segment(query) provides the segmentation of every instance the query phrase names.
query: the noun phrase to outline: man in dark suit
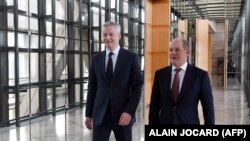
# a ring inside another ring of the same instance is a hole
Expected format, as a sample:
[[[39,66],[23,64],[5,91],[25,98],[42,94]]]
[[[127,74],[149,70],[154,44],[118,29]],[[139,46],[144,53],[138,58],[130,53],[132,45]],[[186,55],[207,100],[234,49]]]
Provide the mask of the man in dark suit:
[[[143,80],[137,55],[133,53],[126,50],[119,46],[120,34],[120,25],[115,22],[110,21],[103,24],[103,37],[106,48],[106,50],[97,54],[92,58],[92,62],[90,70],[88,87],[88,91],[86,109],[86,115],[85,124],[88,129],[93,129],[93,141],[108,141],[110,136],[111,131],[113,131],[117,141],[132,141],[132,126],[135,121],[135,113],[141,97],[141,91],[143,83]]]
[[[180,38],[176,38],[171,42],[170,47],[170,59],[171,65],[156,71],[153,86],[150,105],[149,114],[149,124],[156,124],[154,125],[163,124],[186,124],[199,125],[200,123],[198,112],[198,104],[200,100],[203,110],[204,124],[215,124],[214,106],[213,99],[212,90],[208,74],[207,72],[203,70],[191,65],[187,63],[187,59],[190,53],[189,44],[187,40]]]

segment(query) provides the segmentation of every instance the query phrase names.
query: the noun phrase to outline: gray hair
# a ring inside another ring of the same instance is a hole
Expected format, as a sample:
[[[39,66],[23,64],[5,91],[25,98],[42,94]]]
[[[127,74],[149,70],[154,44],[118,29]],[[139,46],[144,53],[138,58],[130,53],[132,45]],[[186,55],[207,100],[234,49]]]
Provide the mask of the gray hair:
[[[120,25],[116,22],[112,21],[108,21],[104,23],[103,27],[112,26],[114,26],[119,34],[121,33],[121,29]]]

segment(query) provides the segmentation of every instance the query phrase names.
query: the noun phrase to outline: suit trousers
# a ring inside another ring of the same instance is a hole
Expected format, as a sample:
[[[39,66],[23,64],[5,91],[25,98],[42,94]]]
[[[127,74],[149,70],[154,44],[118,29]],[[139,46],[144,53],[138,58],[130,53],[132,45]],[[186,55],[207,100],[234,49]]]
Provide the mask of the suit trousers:
[[[112,118],[112,117],[110,104],[109,103],[103,120],[101,125],[98,126],[94,125],[93,128],[93,141],[109,141],[110,135],[112,130],[113,130],[116,140],[117,141],[132,141],[132,124],[133,124],[132,120],[130,124],[126,126],[121,126],[117,124],[119,123]]]

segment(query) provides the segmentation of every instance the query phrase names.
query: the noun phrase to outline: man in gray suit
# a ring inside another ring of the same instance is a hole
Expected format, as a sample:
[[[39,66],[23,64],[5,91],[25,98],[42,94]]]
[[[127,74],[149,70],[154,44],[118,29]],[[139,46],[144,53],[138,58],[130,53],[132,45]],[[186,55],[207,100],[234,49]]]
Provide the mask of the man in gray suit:
[[[135,121],[135,113],[141,97],[141,91],[143,83],[143,79],[140,68],[139,61],[137,55],[133,53],[126,50],[119,46],[119,41],[121,37],[120,32],[120,25],[115,22],[109,21],[103,25],[103,37],[106,48],[106,50],[97,54],[93,56],[90,70],[88,88],[87,102],[86,107],[86,111],[85,115],[86,117],[85,124],[88,129],[93,129],[93,141],[108,141],[110,136],[111,131],[113,131],[117,141],[132,141],[132,126]]]

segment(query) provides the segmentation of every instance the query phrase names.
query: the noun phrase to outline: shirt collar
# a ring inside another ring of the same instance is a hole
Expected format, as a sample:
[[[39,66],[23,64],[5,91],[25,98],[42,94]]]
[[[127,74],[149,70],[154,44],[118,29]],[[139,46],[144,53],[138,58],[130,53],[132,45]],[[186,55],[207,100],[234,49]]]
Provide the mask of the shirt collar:
[[[180,68],[185,71],[186,71],[187,67],[187,66],[188,65],[186,61]],[[173,72],[176,68],[173,64],[172,66],[172,70]]]
[[[119,44],[118,47],[116,47],[112,52],[115,54],[113,55],[118,55],[120,48]],[[106,56],[108,56],[111,51],[107,49],[106,50]]]

